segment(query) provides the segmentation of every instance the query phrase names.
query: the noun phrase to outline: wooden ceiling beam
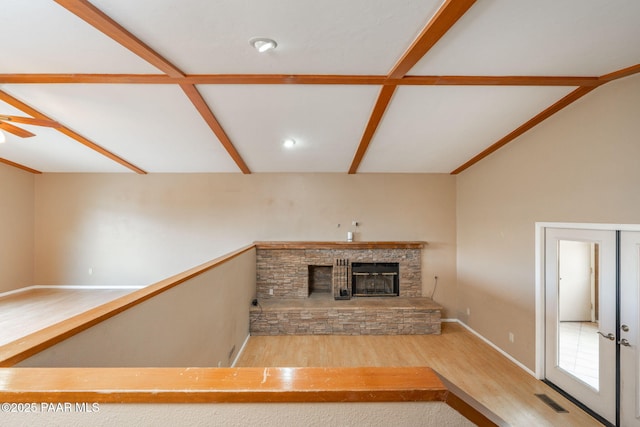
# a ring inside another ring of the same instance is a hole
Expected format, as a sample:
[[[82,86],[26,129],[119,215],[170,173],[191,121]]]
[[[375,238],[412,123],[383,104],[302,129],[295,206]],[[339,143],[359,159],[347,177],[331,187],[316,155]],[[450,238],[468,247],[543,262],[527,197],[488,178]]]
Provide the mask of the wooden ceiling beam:
[[[367,125],[349,170],[348,174],[354,174],[356,173],[372,139],[388,106],[397,86],[383,86],[380,92]]]
[[[86,0],[54,0],[60,5],[117,42],[142,58],[163,72],[172,77],[182,77],[184,74],[176,67],[128,31],[123,27]]]
[[[0,83],[5,84],[72,84],[76,83],[85,84],[175,84],[182,81],[163,74],[0,74]]]
[[[631,66],[599,77],[599,80],[604,83],[608,82],[622,78],[627,77],[634,74],[640,73],[640,63],[635,65]]]
[[[22,170],[33,174],[42,174],[42,172],[28,167],[18,163],[13,162],[9,160],[2,158],[0,158],[0,163],[2,163]]]
[[[194,85],[188,84],[181,84],[180,86],[190,100],[222,144],[228,153],[232,158],[240,169],[245,174],[250,174],[251,172],[229,138],[202,96]]]
[[[397,79],[390,79],[385,76],[363,75],[322,75],[238,74],[195,74],[177,78],[159,74],[0,74],[0,83],[9,84],[68,84],[72,83],[93,84],[276,84],[335,85],[448,85],[523,86],[596,86],[603,83],[603,77],[578,76],[407,76]]]
[[[474,4],[476,0],[446,0],[413,43],[393,68],[388,75],[389,78],[402,78],[440,39],[469,9]]]
[[[592,78],[588,78],[589,85],[583,85],[572,92],[501,139],[481,152],[465,163],[450,173],[455,175],[460,173],[491,154],[513,140],[564,108],[592,91],[598,87],[615,80],[640,73],[640,64],[636,64],[628,67],[606,74],[595,79],[595,84]]]
[[[483,86],[584,86],[582,87],[597,86],[602,84],[598,77],[580,76],[571,77],[569,76],[406,76],[400,79],[388,79],[388,84],[409,85],[436,85]]]
[[[194,74],[176,78],[161,74],[0,74],[0,83],[9,84],[60,84],[67,83],[106,84],[297,84],[352,85],[383,85],[387,80],[386,76],[348,75],[295,75],[273,74]]]
[[[139,56],[165,73],[174,80],[184,78],[185,74],[174,65],[160,55],[119,24],[86,0],[54,0],[59,4],[123,46]],[[244,173],[251,173],[210,109],[193,84],[178,83],[236,163]]]
[[[395,91],[397,87],[404,79],[405,75],[470,8],[477,0],[446,0],[437,12],[425,27],[417,38],[394,66],[387,76],[387,80],[381,90],[349,170],[349,174],[356,173]],[[438,82],[436,79],[429,82]]]
[[[225,74],[215,75],[195,74],[185,76],[185,82],[192,84],[279,84],[283,85],[292,84],[317,85],[380,85],[384,84],[386,80],[386,76],[362,75],[296,75],[274,74]]]
[[[114,161],[127,168],[139,174],[146,174],[145,171],[84,137],[76,132],[62,125],[54,129],[70,137],[78,142]],[[35,118],[45,120],[52,120],[51,118],[3,91],[0,91],[0,100],[1,100],[14,107]]]
[[[594,90],[597,87],[581,87],[575,90],[552,105],[519,127],[495,143],[490,146],[450,173],[454,175],[458,174],[475,164],[526,132],[572,103]]]

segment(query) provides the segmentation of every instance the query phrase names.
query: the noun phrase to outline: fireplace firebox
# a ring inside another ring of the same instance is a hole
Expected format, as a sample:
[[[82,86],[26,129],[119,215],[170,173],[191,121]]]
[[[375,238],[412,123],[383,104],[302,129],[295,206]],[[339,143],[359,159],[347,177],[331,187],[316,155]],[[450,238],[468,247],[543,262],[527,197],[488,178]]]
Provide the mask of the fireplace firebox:
[[[360,262],[352,262],[351,266],[352,274],[352,294],[355,297],[380,296],[399,296],[399,263],[381,262],[366,263]]]

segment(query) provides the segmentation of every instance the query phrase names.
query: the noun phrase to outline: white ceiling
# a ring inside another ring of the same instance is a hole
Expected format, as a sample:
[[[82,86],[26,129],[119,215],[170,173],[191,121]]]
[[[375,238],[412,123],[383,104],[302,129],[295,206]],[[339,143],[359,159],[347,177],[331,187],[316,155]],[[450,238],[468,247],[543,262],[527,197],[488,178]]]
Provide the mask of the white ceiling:
[[[352,165],[385,79],[445,2],[438,0],[92,0],[92,4],[186,75],[298,75],[347,77],[346,84],[238,84],[198,83],[195,87],[250,172],[347,172]],[[175,79],[162,84],[105,83],[111,74],[164,75],[162,71],[52,0],[1,0],[0,33],[4,41],[0,55],[0,90],[148,173],[171,172],[242,172],[242,167],[225,146],[224,138],[213,131]],[[478,0],[406,74],[410,76],[552,76],[597,77],[640,64],[640,0]],[[552,86],[524,85],[407,85],[388,79],[387,84],[399,83],[357,168],[357,172],[451,172],[577,88],[580,84]],[[18,124],[37,136],[25,139],[6,133],[7,142],[0,145],[0,158],[42,172],[134,172],[129,168],[51,128]],[[247,42],[254,36],[272,37],[279,43],[276,50],[260,55]],[[0,115],[31,115],[1,100]],[[292,137],[298,142],[293,149],[284,149],[282,140]],[[358,76],[375,76],[379,79],[356,85]],[[97,75],[97,83],[84,83],[83,74]],[[66,83],[52,83],[53,75],[65,75]]]

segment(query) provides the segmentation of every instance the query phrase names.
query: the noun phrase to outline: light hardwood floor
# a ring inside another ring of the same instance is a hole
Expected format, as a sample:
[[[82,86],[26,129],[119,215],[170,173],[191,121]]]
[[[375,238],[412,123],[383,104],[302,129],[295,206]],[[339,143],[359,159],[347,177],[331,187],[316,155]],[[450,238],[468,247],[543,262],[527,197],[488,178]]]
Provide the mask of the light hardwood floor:
[[[250,338],[236,364],[237,367],[287,367],[392,366],[424,366],[431,367],[513,426],[599,426],[600,424],[546,385],[525,372],[460,325],[444,322],[442,335],[369,336],[255,336]],[[131,289],[115,290],[94,289],[96,290],[36,288],[23,292],[0,297],[0,345],[4,344],[131,292]],[[558,414],[534,396],[538,393],[546,394],[570,412]]]
[[[531,376],[460,325],[452,323],[443,323],[443,335],[356,336],[321,335],[309,336],[251,336],[235,366],[240,367],[329,367],[370,366],[424,366],[431,367],[513,426],[600,426],[602,425],[545,384]],[[534,395],[546,394],[570,412],[558,414]]]
[[[59,288],[31,288],[17,293],[13,293],[0,297],[0,346],[8,343],[83,312],[133,291],[133,289],[81,289]]]

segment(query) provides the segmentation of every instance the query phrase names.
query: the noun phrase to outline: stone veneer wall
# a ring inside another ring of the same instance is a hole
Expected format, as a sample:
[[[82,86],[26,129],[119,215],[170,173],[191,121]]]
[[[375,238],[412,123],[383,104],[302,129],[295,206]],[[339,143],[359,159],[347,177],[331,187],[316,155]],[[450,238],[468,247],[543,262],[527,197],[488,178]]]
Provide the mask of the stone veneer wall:
[[[250,314],[250,335],[396,335],[441,334],[441,318],[440,307],[434,308],[428,308],[417,306],[404,308],[390,307],[383,307],[371,309],[347,307],[317,308],[297,308],[278,310],[264,310],[251,309]]]
[[[324,266],[335,266],[336,259],[347,259],[351,262],[398,262],[400,274],[399,280],[400,296],[411,297],[422,297],[421,249],[391,248],[369,249],[282,249],[258,248],[256,254],[257,258],[256,273],[257,298],[261,299],[276,298],[307,298],[309,294],[308,285],[309,265]]]

